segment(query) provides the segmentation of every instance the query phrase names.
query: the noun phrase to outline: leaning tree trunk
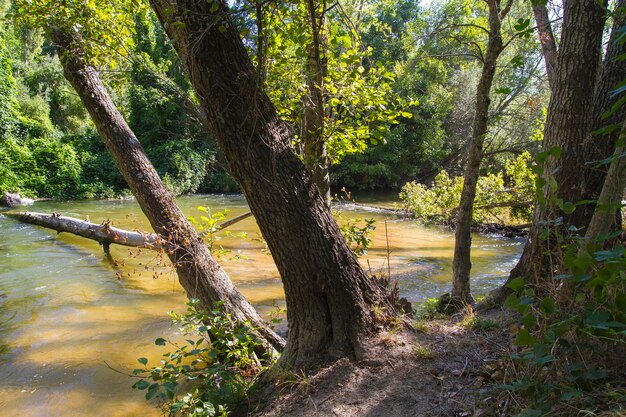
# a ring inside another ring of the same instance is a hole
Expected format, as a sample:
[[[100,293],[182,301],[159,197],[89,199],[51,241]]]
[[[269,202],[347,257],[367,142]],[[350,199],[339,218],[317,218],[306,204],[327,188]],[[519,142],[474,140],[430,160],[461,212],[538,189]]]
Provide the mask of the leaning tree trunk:
[[[582,184],[582,173],[589,151],[583,144],[592,127],[593,101],[595,87],[601,61],[602,34],[606,17],[606,7],[594,0],[565,0],[563,31],[557,61],[554,86],[547,116],[543,145],[545,152],[555,147],[560,147],[560,158],[549,158],[544,165],[544,179],[549,185],[551,176],[557,186],[553,200],[557,198],[567,202],[577,203],[583,195]],[[559,266],[554,255],[558,256],[558,242],[553,238],[544,239],[541,235],[544,228],[549,224],[551,228],[558,227],[560,231],[567,231],[569,227],[584,227],[587,223],[575,223],[567,214],[562,212],[552,203],[543,208],[538,204],[534,213],[528,241],[518,262],[511,272],[507,283],[518,277],[524,277],[526,283],[539,288],[557,272]],[[487,301],[488,304],[500,304],[510,292],[506,284],[493,292]],[[548,223],[558,217],[563,217],[562,226]],[[545,195],[552,193],[548,188],[544,188]]]
[[[292,147],[289,128],[279,117],[268,97],[258,85],[255,71],[224,1],[202,2],[191,0],[151,0],[152,6],[174,44],[208,119],[209,130],[229,162],[231,173],[240,185],[270,249],[283,281],[286,297],[289,332],[287,345],[281,357],[282,365],[307,367],[326,359],[359,355],[362,337],[376,331],[377,316],[374,312],[393,308],[376,282],[365,273],[343,238],[319,190]]]
[[[311,39],[308,48],[308,55],[306,68],[307,90],[304,99],[301,132],[301,137],[303,145],[303,158],[306,166],[330,209],[330,183],[329,162],[324,135],[324,79],[327,73],[328,38],[326,20],[326,2],[317,0],[307,0],[307,8],[311,29]]]
[[[593,215],[586,232],[583,244],[580,249],[585,249],[586,246],[593,243],[600,237],[607,234],[617,227],[616,222],[615,210],[621,208],[621,203],[626,185],[626,147],[622,142],[621,146],[617,147],[607,173],[606,178]],[[622,134],[621,141],[626,141],[626,121],[622,127]]]
[[[481,75],[477,89],[472,135],[465,166],[464,180],[456,222],[455,237],[455,245],[453,263],[453,284],[451,298],[452,305],[457,307],[474,302],[470,291],[471,249],[471,228],[474,203],[480,166],[483,155],[483,143],[488,127],[490,99],[490,91],[495,74],[498,57],[503,50],[503,42],[501,34],[501,21],[502,17],[498,0],[487,0],[489,11],[489,38]]]
[[[531,0],[533,12],[537,28],[538,38],[540,42],[549,86],[552,91],[554,88],[554,82],[556,65],[558,54],[557,47],[553,32],[551,23],[548,12],[547,4],[540,1]]]
[[[225,272],[212,257],[207,247],[202,241],[177,205],[171,193],[166,189],[139,142],[112,101],[95,68],[85,62],[80,40],[63,32],[52,30],[50,36],[56,47],[64,69],[64,75],[75,89],[89,113],[109,152],[132,191],[144,213],[157,233],[166,238],[168,245],[167,253],[177,271],[180,283],[190,297],[197,298],[206,309],[214,308],[216,302],[222,302],[224,312],[231,314],[233,319],[241,322],[248,321],[259,328],[259,332],[276,348],[282,348],[283,340],[265,325],[255,310],[234,286]]]

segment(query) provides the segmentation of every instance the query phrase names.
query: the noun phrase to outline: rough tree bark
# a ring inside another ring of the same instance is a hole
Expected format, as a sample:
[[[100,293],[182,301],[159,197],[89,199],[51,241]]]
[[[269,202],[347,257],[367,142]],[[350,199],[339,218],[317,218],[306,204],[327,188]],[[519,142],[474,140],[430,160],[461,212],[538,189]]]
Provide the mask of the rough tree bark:
[[[598,199],[609,167],[605,165],[598,166],[594,161],[603,160],[613,154],[621,129],[618,128],[610,133],[602,134],[593,134],[598,130],[611,125],[618,127],[626,117],[626,105],[622,107],[607,118],[603,118],[603,114],[624,96],[610,94],[626,76],[626,60],[617,58],[626,54],[626,42],[616,42],[618,35],[617,31],[625,25],[626,0],[618,0],[615,6],[614,20],[610,38],[607,49],[593,97],[593,124],[583,143],[584,154],[586,162],[582,168],[583,179],[581,200],[594,201]],[[572,215],[574,219],[574,224],[585,225],[593,215],[596,204],[587,204],[578,207]],[[616,213],[617,218],[621,217],[620,213]]]
[[[531,2],[537,28],[538,38],[540,42],[545,65],[548,82],[550,89],[554,90],[556,64],[558,55],[557,47],[553,32],[551,23],[548,12],[547,4],[540,1],[531,0]]]
[[[324,79],[328,73],[327,68],[328,38],[326,20],[326,2],[317,0],[307,0],[307,7],[311,30],[311,39],[308,48],[308,55],[306,71],[307,85],[307,91],[304,98],[301,131],[301,137],[303,145],[303,158],[306,166],[330,209],[330,182],[329,163],[324,135],[324,118],[325,114],[324,97]]]
[[[281,357],[281,365],[303,367],[342,356],[359,356],[362,337],[377,331],[377,312],[394,309],[380,286],[364,272],[343,238],[319,190],[293,149],[288,126],[279,118],[274,107],[257,82],[257,76],[224,1],[202,2],[191,0],[151,0],[151,4],[178,52],[207,117],[211,135],[218,143],[229,164],[231,173],[241,187],[281,274],[286,296],[289,331],[287,345]]]
[[[567,202],[578,202],[583,194],[581,173],[588,156],[588,150],[583,145],[592,127],[593,103],[594,92],[601,61],[601,50],[602,34],[606,18],[606,4],[601,4],[594,0],[565,0],[563,30],[558,56],[553,89],[546,122],[543,145],[545,151],[558,146],[561,150],[560,159],[550,158],[544,163],[544,177],[549,185],[551,175],[558,186],[555,197]],[[507,283],[518,277],[523,277],[527,283],[538,288],[556,272],[546,253],[555,250],[553,239],[542,239],[540,235],[547,222],[562,215],[563,219],[562,230],[567,230],[569,226],[582,227],[587,224],[572,223],[573,218],[553,207],[543,210],[538,205],[534,213],[528,241],[516,266],[511,272]],[[500,304],[510,292],[506,284],[493,292],[485,305]]]
[[[453,263],[453,283],[451,297],[451,304],[457,307],[474,302],[470,291],[471,249],[471,229],[473,209],[480,166],[483,155],[483,143],[488,127],[490,99],[490,92],[496,70],[497,61],[504,48],[501,31],[501,22],[511,8],[511,0],[501,9],[499,0],[486,0],[489,11],[489,37],[481,74],[477,89],[475,105],[475,113],[472,130],[472,134],[465,165],[464,180],[456,222],[455,237],[455,245]]]
[[[223,311],[231,314],[233,319],[242,322],[248,320],[257,327],[264,338],[275,347],[280,349],[284,341],[265,325],[255,310],[234,286],[225,272],[212,257],[207,247],[199,237],[175,202],[174,197],[165,187],[134,134],[115,106],[99,77],[97,70],[86,62],[78,38],[57,30],[49,30],[50,37],[56,47],[64,69],[64,75],[73,86],[90,115],[108,150],[156,233],[166,238],[168,245],[168,255],[176,269],[181,284],[189,296],[200,300],[202,306],[206,308],[214,308],[214,302],[223,301]]]
[[[603,187],[597,202],[597,206],[585,234],[584,242],[580,249],[584,249],[590,244],[596,241],[601,235],[610,233],[615,228],[616,224],[615,208],[620,207],[626,185],[626,146],[622,144],[615,149],[613,157],[614,158],[609,167]],[[626,122],[623,123],[622,130],[622,134],[621,141],[626,141]]]

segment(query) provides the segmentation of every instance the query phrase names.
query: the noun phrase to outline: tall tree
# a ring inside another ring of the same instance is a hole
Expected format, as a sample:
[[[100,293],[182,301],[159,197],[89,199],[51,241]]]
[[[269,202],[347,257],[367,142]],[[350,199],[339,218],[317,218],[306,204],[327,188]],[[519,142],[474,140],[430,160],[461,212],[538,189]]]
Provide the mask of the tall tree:
[[[470,258],[471,246],[471,230],[473,207],[476,194],[476,188],[483,156],[483,142],[488,129],[490,98],[490,92],[496,71],[497,61],[505,46],[502,36],[502,21],[510,11],[513,1],[509,0],[503,6],[499,0],[485,0],[488,8],[488,42],[482,65],[482,70],[476,93],[475,110],[471,140],[465,162],[464,182],[456,221],[454,254],[453,263],[453,274],[452,303],[460,305],[469,303],[473,301],[470,291],[470,278],[471,262]]]
[[[288,342],[281,358],[282,364],[288,366],[309,366],[321,360],[343,356],[358,356],[362,338],[376,330],[377,312],[394,309],[378,284],[365,273],[342,237],[321,193],[292,147],[289,128],[278,116],[276,110],[265,93],[258,85],[258,77],[234,24],[225,1],[198,2],[191,0],[152,0],[151,4],[176,48],[207,117],[209,130],[229,162],[230,171],[241,187],[281,274],[285,290],[289,328]]]
[[[307,0],[307,8],[311,30],[311,37],[307,48],[308,54],[306,68],[307,91],[304,97],[301,132],[300,136],[303,143],[303,158],[306,166],[309,170],[313,179],[330,209],[330,185],[329,162],[324,135],[324,119],[325,115],[324,94],[324,83],[327,75],[328,55],[328,39],[326,19],[327,8],[325,0]]]
[[[197,234],[175,202],[174,197],[165,187],[145,153],[141,145],[112,101],[96,70],[85,57],[83,42],[78,35],[66,32],[51,25],[47,29],[60,57],[66,77],[81,98],[109,151],[153,228],[158,233],[168,242],[168,255],[176,269],[181,284],[189,296],[200,300],[203,307],[209,309],[214,308],[216,302],[222,302],[224,312],[231,314],[233,319],[241,322],[248,321],[259,328],[261,335],[275,347],[281,348],[283,340],[265,325],[254,309],[234,286],[225,272],[212,257],[207,247]]]
[[[538,38],[540,42],[549,85],[552,90],[554,87],[555,70],[558,54],[556,42],[552,28],[552,24],[549,15],[547,4],[547,0],[529,0],[531,1],[537,29]]]
[[[510,273],[509,281],[522,276],[528,284],[540,287],[557,272],[560,263],[550,261],[558,258],[559,248],[553,234],[546,236],[544,231],[548,226],[553,232],[566,233],[572,227],[581,229],[585,227],[589,219],[571,216],[575,209],[574,203],[582,199],[582,174],[590,150],[584,146],[593,126],[594,99],[601,62],[602,36],[606,20],[606,4],[601,4],[594,0],[566,0],[564,4],[564,22],[554,81],[554,87],[546,121],[543,144],[545,159],[542,169],[543,174],[538,183],[544,190],[538,193],[539,203],[536,207],[528,241],[517,265]],[[506,285],[492,293],[491,301],[502,302],[510,290]],[[563,221],[555,222],[559,217]]]

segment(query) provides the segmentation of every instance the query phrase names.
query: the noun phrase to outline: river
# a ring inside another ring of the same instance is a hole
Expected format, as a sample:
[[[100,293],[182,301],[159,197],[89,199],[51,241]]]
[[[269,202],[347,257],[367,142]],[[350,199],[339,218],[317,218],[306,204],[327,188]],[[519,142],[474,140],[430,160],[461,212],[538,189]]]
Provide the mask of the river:
[[[153,364],[165,350],[153,343],[157,337],[178,338],[177,329],[171,326],[166,311],[184,311],[185,296],[166,262],[150,251],[126,248],[115,245],[111,247],[112,260],[107,258],[97,243],[86,239],[16,222],[0,214],[0,416],[160,416],[159,408],[143,399],[143,393],[129,388],[134,381],[124,374],[139,366],[136,358],[147,357]],[[420,226],[409,220],[386,217],[380,213],[353,206],[342,206],[344,218],[371,217],[377,220],[373,247],[362,260],[365,267],[376,273],[390,269],[392,276],[398,280],[401,295],[413,302],[419,302],[449,290],[454,235],[445,228]],[[247,233],[249,238],[226,237],[215,243],[230,252],[222,256],[220,262],[238,287],[263,315],[284,304],[282,286],[271,257],[264,252],[255,221],[251,217],[227,229],[234,234]],[[500,284],[521,253],[523,240],[474,235],[472,254],[472,286],[476,293],[483,293]],[[110,219],[117,228],[149,230],[149,224],[133,200],[125,201],[106,201],[36,202],[29,211],[52,212],[98,222]],[[200,218],[199,206],[208,206],[214,212],[229,209],[229,218],[248,211],[245,201],[241,195],[202,195],[182,197],[177,200],[186,215]],[[232,259],[236,254],[247,259]]]

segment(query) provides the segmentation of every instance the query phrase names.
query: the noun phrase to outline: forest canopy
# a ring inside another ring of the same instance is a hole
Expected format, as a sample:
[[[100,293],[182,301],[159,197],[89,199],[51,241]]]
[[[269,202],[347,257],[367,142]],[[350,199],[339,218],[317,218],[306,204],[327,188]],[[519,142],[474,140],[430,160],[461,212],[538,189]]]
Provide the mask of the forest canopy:
[[[100,140],[84,108],[63,76],[56,52],[39,27],[43,20],[52,18],[79,25],[88,42],[88,49],[113,96],[167,186],[176,194],[217,191],[227,192],[239,189],[227,172],[227,164],[201,124],[197,100],[179,60],[156,17],[145,5],[94,3],[81,15],[70,7],[62,16],[49,2],[3,2],[4,23],[0,32],[3,96],[8,98],[2,104],[3,141],[0,191],[18,191],[27,196],[62,198],[112,197],[129,193]],[[479,27],[486,23],[486,8],[440,1],[424,7],[414,0],[332,6],[326,15],[327,25],[323,103],[325,107],[323,140],[325,144],[333,189],[400,189],[406,182],[415,181],[428,185],[443,168],[453,177],[462,174],[463,153],[469,139],[474,95],[486,39]],[[506,36],[514,38],[500,61],[493,90],[493,100],[482,174],[496,174],[525,151],[537,152],[549,96],[539,42],[532,34],[530,6],[521,1],[507,21]],[[273,2],[258,10],[241,3],[235,18],[253,61],[257,62],[266,87],[281,116],[293,127],[295,147],[305,152],[301,138],[303,103],[307,103],[307,43],[311,36],[304,7]]]

